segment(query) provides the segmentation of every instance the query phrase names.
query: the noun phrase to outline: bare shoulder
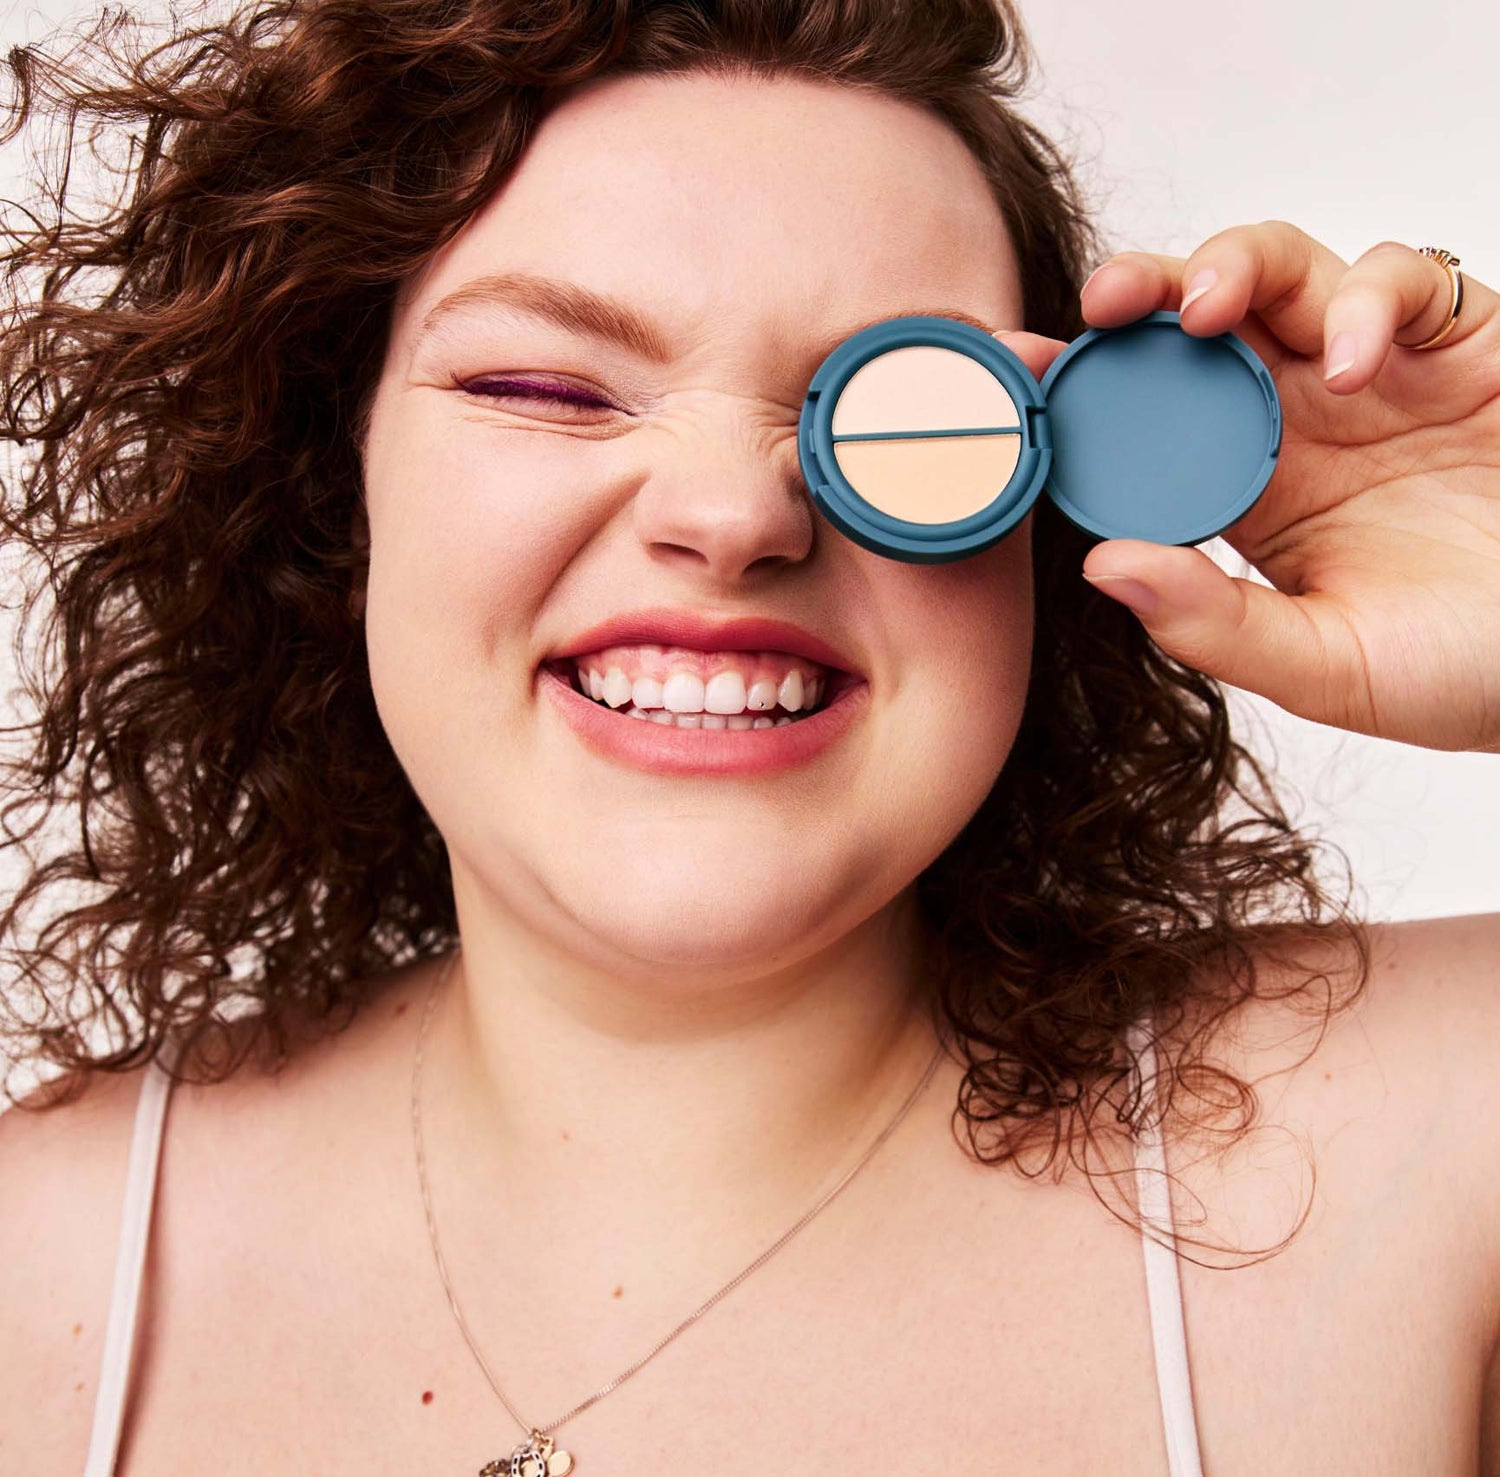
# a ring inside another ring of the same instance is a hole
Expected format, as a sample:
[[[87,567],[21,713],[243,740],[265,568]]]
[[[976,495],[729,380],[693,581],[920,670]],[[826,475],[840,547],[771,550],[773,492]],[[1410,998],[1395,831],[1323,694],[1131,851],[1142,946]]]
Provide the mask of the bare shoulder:
[[[1285,960],[1270,948],[1264,966],[1270,999],[1257,999],[1229,1022],[1223,1044],[1236,1065],[1265,1080],[1270,1100],[1296,1107],[1333,1136],[1355,1115],[1378,1115],[1381,1135],[1390,1136],[1397,1121],[1408,1126],[1398,1139],[1422,1140],[1423,1152],[1439,1162],[1470,1163],[1476,1194],[1498,1189],[1479,1161],[1485,1148],[1500,1147],[1500,913],[1373,925],[1367,927],[1368,972],[1362,989],[1347,1007],[1328,1014],[1321,1005],[1346,990],[1359,962],[1350,951],[1315,947]],[[1309,970],[1328,983],[1278,999],[1283,986],[1296,986]]]
[[[1462,1104],[1464,1087],[1477,1091],[1492,1110],[1495,1105],[1497,1044],[1500,1040],[1500,915],[1496,913],[1380,925],[1371,929],[1371,976],[1361,1015],[1372,1036],[1389,1052],[1407,1052],[1427,1080],[1431,1096],[1442,1099],[1455,1089],[1460,1096],[1448,1098],[1456,1107]],[[1448,1069],[1442,1076],[1431,1075],[1440,1067]]]
[[[61,1472],[83,1468],[97,1391],[121,1231],[132,1139],[146,1068],[121,1073],[95,1072],[84,1078],[79,1096],[54,1107],[17,1105],[0,1114],[0,1457],[0,1472]],[[179,1080],[173,1088],[166,1118],[142,1313],[148,1319],[152,1285],[163,1273],[160,1256],[174,1258],[173,1277],[222,1277],[217,1251],[235,1217],[246,1218],[260,1186],[313,1173],[307,1167],[321,1138],[305,1127],[323,1116],[359,1126],[387,1093],[427,970],[410,965],[364,983],[362,1009],[344,1030],[310,1038],[274,1070],[257,1046],[245,1051],[240,1067],[223,1081]],[[170,1253],[160,1249],[168,1221],[181,1233]],[[355,1127],[340,1136],[340,1152],[350,1152]],[[230,1029],[256,1039],[252,1021]]]
[[[1473,1256],[1461,1276],[1467,1284],[1483,1369],[1480,1396],[1480,1471],[1483,1477],[1500,1477],[1500,1177],[1494,1170],[1500,1162],[1500,915],[1488,914],[1386,926],[1376,933],[1368,1007],[1371,1047],[1396,1081],[1396,1108],[1413,1122],[1420,1137],[1410,1140],[1431,1166],[1421,1182],[1427,1196],[1412,1207],[1413,1215],[1454,1219],[1460,1250],[1472,1248]]]
[[[92,1073],[78,1098],[52,1108],[35,1107],[36,1094],[0,1114],[0,1301],[5,1310],[0,1342],[0,1468],[9,1471],[57,1471],[81,1469],[96,1390],[122,1210],[129,1149],[145,1068],[127,1073]]]
[[[1452,1219],[1456,1240],[1472,1234],[1471,1293],[1482,1293],[1494,1319],[1500,1320],[1500,1178],[1493,1171],[1500,1158],[1500,913],[1378,925],[1370,930],[1370,968],[1367,986],[1351,1008],[1331,1021],[1326,1045],[1303,1068],[1296,1093],[1307,1115],[1318,1123],[1331,1160],[1346,1160],[1361,1173],[1379,1172],[1410,1189],[1409,1216]]]
[[[1256,1085],[1265,1104],[1297,1102],[1307,1112],[1322,1107],[1335,1117],[1353,1103],[1337,1084],[1359,1079],[1361,1094],[1378,1078],[1385,1108],[1414,1122],[1458,1124],[1481,1111],[1496,1119],[1493,1131],[1500,1142],[1500,1073],[1500,913],[1364,926],[1365,960],[1346,940],[1325,941],[1290,930],[1266,931],[1254,953],[1257,975],[1255,996],[1213,1024],[1206,1034],[1208,1059]],[[1363,963],[1368,965],[1361,989],[1353,989]],[[1472,1122],[1472,1133],[1491,1131],[1488,1123]],[[1473,1137],[1453,1150],[1472,1149]]]
[[[1262,1123],[1296,1136],[1343,1191],[1367,1180],[1371,1195],[1402,1183],[1413,1192],[1439,1194],[1444,1208],[1486,1228],[1500,1294],[1500,1178],[1491,1171],[1500,1156],[1500,915],[1477,916],[1370,925],[1365,929],[1368,969],[1361,989],[1352,993],[1362,962],[1353,946],[1299,941],[1295,935],[1267,936],[1256,996],[1219,1022],[1209,1036],[1205,1059],[1254,1087]]]
[[[1470,1349],[1465,1367],[1478,1371],[1492,1362],[1500,1335],[1500,1059],[1500,914],[1368,926],[1368,970],[1362,990],[1347,1000],[1361,961],[1352,945],[1307,944],[1268,935],[1258,995],[1214,1027],[1204,1058],[1254,1089],[1257,1113],[1254,1128],[1225,1152],[1189,1154],[1187,1180],[1217,1222],[1252,1246],[1273,1247],[1293,1229],[1289,1206],[1307,1212],[1282,1265],[1360,1266],[1407,1309],[1446,1310],[1448,1336]],[[1330,1013],[1329,1000],[1349,1001]]]

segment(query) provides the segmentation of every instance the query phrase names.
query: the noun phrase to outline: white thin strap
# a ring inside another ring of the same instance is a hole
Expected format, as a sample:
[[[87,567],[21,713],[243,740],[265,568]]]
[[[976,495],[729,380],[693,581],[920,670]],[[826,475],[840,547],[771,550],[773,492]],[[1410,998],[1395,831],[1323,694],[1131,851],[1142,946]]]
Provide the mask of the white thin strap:
[[[1175,1247],[1175,1231],[1159,1117],[1147,1110],[1144,1094],[1153,1091],[1157,1068],[1156,1052],[1148,1029],[1138,1024],[1129,1033],[1128,1044],[1138,1060],[1143,1102],[1135,1133],[1135,1175],[1159,1396],[1171,1477],[1202,1477],[1201,1458],[1188,1361],[1180,1279]]]
[[[154,1057],[145,1071],[137,1105],[129,1159],[120,1238],[100,1376],[84,1477],[113,1477],[121,1437],[157,1175],[164,1118],[172,1081]],[[162,1053],[171,1059],[171,1048],[164,1048]]]

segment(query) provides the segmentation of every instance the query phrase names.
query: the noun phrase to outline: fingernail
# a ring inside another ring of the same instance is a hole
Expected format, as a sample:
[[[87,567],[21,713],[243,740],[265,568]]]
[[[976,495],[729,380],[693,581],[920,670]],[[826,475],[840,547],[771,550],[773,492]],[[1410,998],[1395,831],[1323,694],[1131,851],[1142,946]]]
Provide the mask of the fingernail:
[[[1324,376],[1325,381],[1334,379],[1354,366],[1358,358],[1358,345],[1355,335],[1349,331],[1341,331],[1334,336],[1329,345],[1325,361],[1326,365]]]
[[[1110,575],[1085,576],[1091,584],[1141,617],[1148,617],[1159,605],[1159,597],[1156,591],[1140,581],[1130,577]]]
[[[1179,312],[1185,312],[1189,306],[1212,290],[1219,282],[1218,274],[1213,269],[1204,269],[1195,274],[1187,284],[1187,289],[1181,301]]]

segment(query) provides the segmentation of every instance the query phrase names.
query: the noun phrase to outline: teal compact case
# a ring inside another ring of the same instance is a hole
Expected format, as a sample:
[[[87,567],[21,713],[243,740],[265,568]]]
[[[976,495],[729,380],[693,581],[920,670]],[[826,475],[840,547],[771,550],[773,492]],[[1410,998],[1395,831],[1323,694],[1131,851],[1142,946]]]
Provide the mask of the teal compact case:
[[[1269,482],[1281,447],[1281,406],[1271,374],[1251,348],[1232,333],[1202,338],[1185,333],[1177,313],[1158,311],[1121,328],[1090,330],[1067,346],[1039,383],[1019,358],[991,335],[958,320],[935,316],[900,317],[874,324],[839,343],[815,373],[802,408],[798,442],[803,477],[818,507],[840,531],[875,553],[909,562],[946,562],[979,553],[1005,537],[1045,491],[1074,523],[1101,538],[1138,538],[1166,544],[1195,544],[1214,536],[1246,513]]]

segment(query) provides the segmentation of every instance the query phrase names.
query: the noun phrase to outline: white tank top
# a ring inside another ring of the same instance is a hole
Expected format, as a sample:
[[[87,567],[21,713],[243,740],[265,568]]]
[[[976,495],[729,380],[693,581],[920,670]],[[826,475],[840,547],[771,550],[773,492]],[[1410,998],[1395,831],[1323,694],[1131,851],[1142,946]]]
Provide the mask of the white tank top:
[[[123,1424],[163,1130],[172,1079],[154,1060],[146,1070],[135,1116],[111,1304],[84,1477],[113,1477]],[[1157,1381],[1171,1477],[1203,1477],[1187,1355],[1185,1329],[1164,1149],[1157,1120],[1148,1116],[1137,1123],[1135,1172]],[[1148,1085],[1156,1075],[1155,1052],[1148,1037],[1138,1028],[1131,1033],[1131,1046],[1141,1064],[1141,1079]]]

